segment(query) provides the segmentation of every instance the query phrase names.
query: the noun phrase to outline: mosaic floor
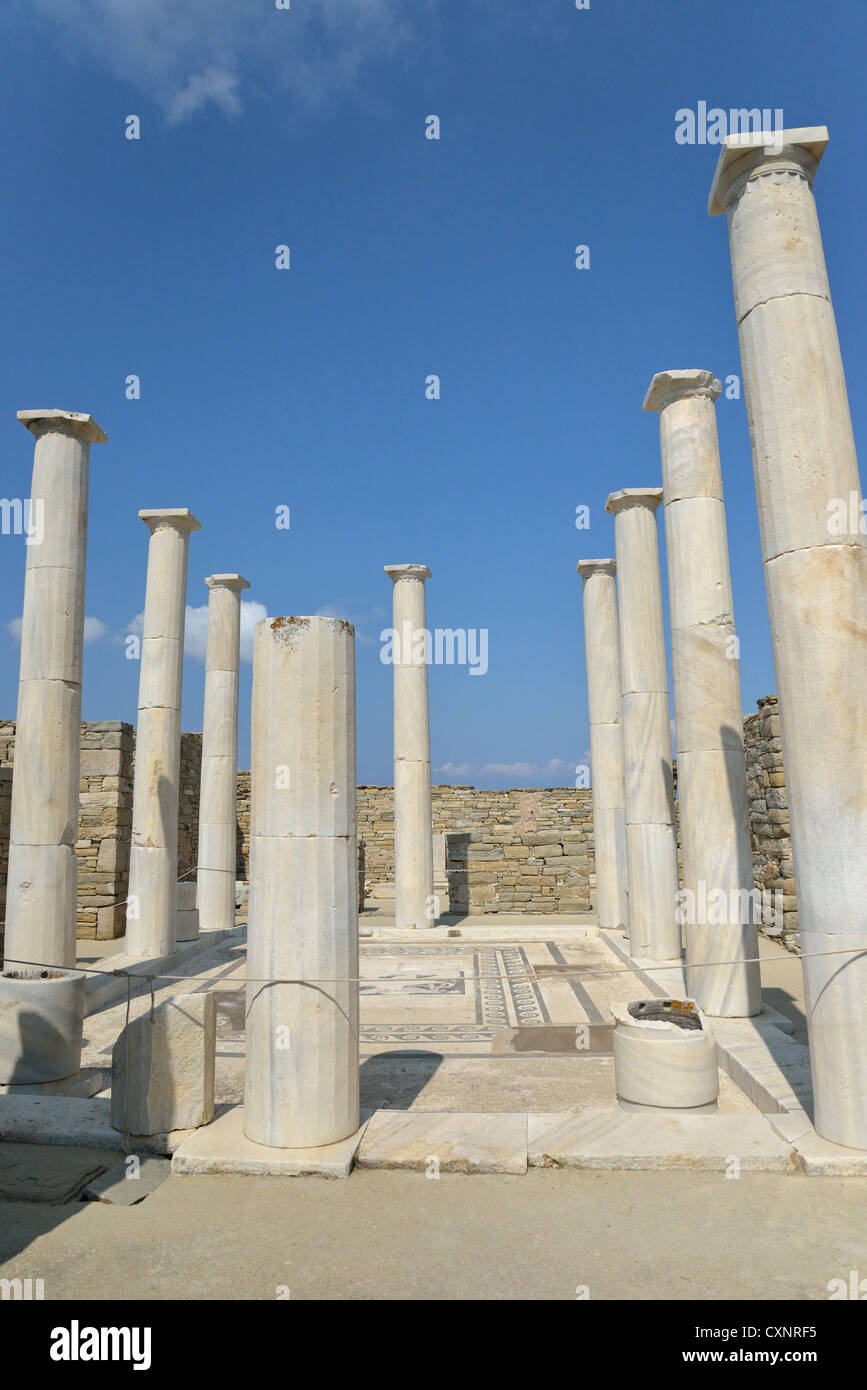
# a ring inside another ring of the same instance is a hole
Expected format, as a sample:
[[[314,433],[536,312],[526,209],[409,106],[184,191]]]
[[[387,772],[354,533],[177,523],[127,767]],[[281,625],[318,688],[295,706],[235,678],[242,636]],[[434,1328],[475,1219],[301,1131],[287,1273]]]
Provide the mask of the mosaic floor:
[[[534,940],[361,941],[361,1102],[367,1106],[440,1110],[500,1110],[579,1111],[615,1105],[613,1062],[606,1028],[592,1029],[595,1044],[586,1052],[575,1051],[575,1029],[580,1024],[609,1025],[611,1001],[651,997],[643,981],[621,969],[621,963],[598,938],[565,929]],[[199,955],[177,978],[154,987],[155,1004],[174,993],[213,990],[218,999],[217,1103],[238,1104],[244,1095],[245,947],[231,942]],[[105,1069],[127,1012],[124,1002],[86,1019],[83,1066]],[[754,1109],[726,1077],[722,1078],[721,1108],[740,1111]],[[131,1014],[136,1015],[151,1007],[147,994],[132,999]]]

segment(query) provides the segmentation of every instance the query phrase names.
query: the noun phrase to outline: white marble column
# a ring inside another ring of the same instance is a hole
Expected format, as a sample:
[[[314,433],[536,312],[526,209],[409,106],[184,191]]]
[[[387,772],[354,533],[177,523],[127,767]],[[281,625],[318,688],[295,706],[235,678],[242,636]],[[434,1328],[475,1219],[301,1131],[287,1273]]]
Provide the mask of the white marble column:
[[[134,770],[133,811],[126,934],[126,951],[132,956],[155,957],[171,953],[175,946],[182,676],[189,534],[202,528],[188,508],[140,510],[139,516],[150,529],[139,691],[139,701]]]
[[[622,687],[615,574],[617,565],[613,559],[583,559],[576,568],[583,581],[583,612],[588,694],[597,904],[600,926],[611,929],[626,929],[628,876],[626,842],[624,757],[622,714]]]
[[[424,564],[386,565],[385,571],[393,581],[393,625],[396,636],[394,658],[394,828],[395,864],[395,925],[402,929],[434,927],[437,913],[433,887],[432,814],[430,758],[425,592],[424,583],[432,574]]]
[[[78,836],[82,672],[90,443],[107,441],[105,433],[89,414],[53,410],[19,411],[18,418],[36,438],[27,541],[6,908],[5,965],[18,961],[72,966],[76,958],[77,869],[74,845]]]
[[[306,1148],[336,1143],[359,1128],[358,965],[354,631],[350,623],[335,618],[277,617],[257,623],[254,642],[252,720],[250,877],[247,987],[245,1133],[254,1142],[275,1147]]]
[[[681,370],[658,373],[652,380],[643,409],[659,413],[673,677],[688,992],[710,1017],[745,1017],[761,1012],[761,990],[743,728],[743,716],[715,406],[722,387],[709,371]]]
[[[722,149],[711,193],[710,212],[727,214],[745,397],[749,422],[782,735],[801,941],[817,1131],[828,1140],[867,1150],[867,697],[867,552],[857,513],[861,489],[843,370],[812,187],[814,174],[827,142],[827,129],[817,127],[780,132],[775,153],[757,141],[728,140]],[[855,497],[856,525],[841,525],[840,508],[848,512]]]
[[[236,842],[237,830],[237,758],[241,593],[250,583],[240,574],[215,574],[205,579],[209,591],[199,816],[196,902],[201,930],[231,929],[235,922]]]
[[[629,883],[628,919],[631,956],[665,960],[681,957],[681,933],[677,918],[678,867],[673,804],[671,736],[656,513],[662,498],[662,488],[631,488],[610,494],[605,509],[614,515],[618,586],[620,647],[622,674],[627,858]]]

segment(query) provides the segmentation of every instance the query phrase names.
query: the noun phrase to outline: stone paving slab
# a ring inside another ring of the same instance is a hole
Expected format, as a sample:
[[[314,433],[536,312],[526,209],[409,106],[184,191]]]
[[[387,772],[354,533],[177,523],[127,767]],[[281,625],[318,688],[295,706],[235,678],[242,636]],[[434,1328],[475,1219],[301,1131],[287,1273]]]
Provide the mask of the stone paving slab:
[[[118,1146],[107,1148],[74,1147],[60,1144],[51,1146],[33,1143],[7,1143],[0,1143],[0,1200],[59,1204],[71,1201],[89,1181],[99,1180],[99,1176],[115,1165],[118,1158]]]
[[[867,1176],[867,1152],[838,1145],[823,1138],[816,1133],[805,1111],[769,1116],[769,1121],[776,1132],[793,1144],[799,1166],[809,1176],[830,1176],[834,1177]]]
[[[628,950],[628,939],[624,933],[603,929],[599,933],[601,939],[622,963],[635,965],[636,978],[641,978],[656,997],[685,997],[686,987],[685,965],[671,964],[662,965],[650,959],[630,957]],[[792,1034],[794,1026],[791,1020],[765,1002],[760,1014],[750,1020],[711,1020],[715,1029],[718,1024],[731,1024],[759,1028],[763,1026],[773,1026],[785,1033]]]
[[[110,1083],[110,1068],[84,1067],[72,1076],[57,1081],[19,1085],[7,1083],[0,1085],[0,1095],[36,1095],[80,1097],[91,1097],[96,1095]]]
[[[438,1172],[524,1174],[527,1169],[527,1116],[523,1113],[441,1113],[379,1110],[375,1113],[368,1126],[358,1151],[357,1164],[360,1168],[406,1169],[418,1172],[431,1172],[431,1159],[437,1159]]]
[[[177,974],[181,968],[185,968],[220,944],[230,944],[233,939],[243,940],[244,927],[240,924],[232,928],[204,932],[193,941],[178,943],[176,951],[168,956],[148,958],[135,957],[124,954],[112,954],[106,958],[110,963],[103,967],[94,967],[88,975],[85,990],[85,1016],[101,1011],[121,999],[126,999],[128,987],[127,978],[132,977],[131,994],[136,997],[149,988],[147,979],[137,980],[136,976]],[[117,970],[127,971],[127,975],[116,975]]]
[[[0,1141],[11,1143],[29,1143],[119,1150],[124,1147],[124,1138],[110,1123],[111,1101],[106,1097],[80,1098],[49,1096],[5,1096],[0,1104]],[[192,1131],[180,1130],[168,1134],[149,1136],[130,1136],[130,1147],[133,1152],[163,1154],[172,1152]]]
[[[171,1162],[168,1158],[149,1156],[142,1158],[133,1170],[130,1165],[129,1160],[126,1156],[88,1183],[82,1193],[82,1198],[119,1206],[131,1206],[140,1203],[171,1176]]]
[[[265,1176],[319,1176],[333,1178],[347,1178],[350,1174],[358,1147],[366,1128],[367,1118],[362,1114],[363,1123],[357,1132],[338,1143],[309,1149],[281,1149],[254,1143],[244,1134],[244,1109],[237,1105],[210,1124],[194,1132],[176,1149],[172,1158],[172,1172],[176,1175],[187,1176],[197,1174],[241,1174]]]
[[[756,1026],[751,1020],[711,1020],[721,1067],[763,1113],[782,1112],[812,1108],[812,1082],[808,1047],[784,1034],[777,1028]]]
[[[734,1157],[739,1161],[740,1171],[796,1172],[792,1146],[779,1135],[762,1115],[698,1115],[642,1114],[618,1111],[577,1116],[531,1114],[528,1118],[528,1159],[531,1166],[556,1166],[591,1169],[685,1169],[707,1171],[725,1170]]]

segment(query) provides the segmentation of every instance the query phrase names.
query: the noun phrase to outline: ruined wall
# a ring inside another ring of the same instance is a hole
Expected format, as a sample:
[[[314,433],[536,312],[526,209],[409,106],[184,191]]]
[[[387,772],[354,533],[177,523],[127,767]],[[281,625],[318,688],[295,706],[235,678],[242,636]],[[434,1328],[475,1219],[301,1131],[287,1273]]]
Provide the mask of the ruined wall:
[[[78,859],[78,936],[105,939],[123,935],[125,923],[122,903],[128,892],[129,854],[132,817],[132,781],[134,734],[131,724],[115,721],[82,723],[80,785],[80,824],[75,848]],[[14,762],[15,722],[0,722],[0,775],[6,769],[10,796]],[[0,789],[0,858],[4,879],[8,842],[8,821],[4,830],[2,802],[3,795]]]
[[[11,800],[12,772],[11,767],[0,767],[0,951],[2,951],[4,932],[8,853]]]
[[[591,791],[571,788],[489,791],[467,786],[439,786],[432,789],[434,831],[447,834],[448,903],[439,909],[456,913],[573,913],[589,911],[595,900]],[[79,859],[79,935],[109,937],[124,934],[124,910],[111,905],[127,897],[135,735],[129,723],[106,722],[82,724],[81,823],[76,849]],[[781,892],[784,917],[783,941],[797,945],[797,915],[777,698],[760,699],[758,713],[744,718],[755,886]],[[356,791],[361,865],[368,904],[386,906],[393,889],[393,790],[389,787],[363,786]],[[183,733],[181,751],[178,875],[193,877],[197,854],[201,733]],[[0,910],[4,901],[15,724],[0,721]],[[249,877],[250,772],[238,771],[238,878]]]
[[[755,885],[782,894],[783,920],[782,941],[788,946],[798,946],[798,918],[781,738],[779,709],[776,694],[758,700],[758,713],[745,717],[744,733],[750,807],[750,825]]]

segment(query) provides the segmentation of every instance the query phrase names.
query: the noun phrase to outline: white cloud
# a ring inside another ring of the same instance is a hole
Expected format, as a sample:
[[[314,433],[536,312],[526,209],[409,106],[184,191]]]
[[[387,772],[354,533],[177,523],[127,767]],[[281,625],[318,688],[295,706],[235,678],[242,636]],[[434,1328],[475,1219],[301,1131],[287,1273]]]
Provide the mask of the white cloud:
[[[470,775],[476,771],[476,765],[469,763],[456,764],[448,762],[435,769],[437,772],[460,776]]]
[[[288,9],[277,9],[274,0],[31,0],[31,8],[50,24],[50,32],[66,56],[88,53],[118,77],[144,92],[161,106],[170,122],[184,121],[211,104],[230,117],[242,110],[241,89],[258,94],[287,90],[295,101],[310,107],[354,86],[369,61],[388,57],[414,39],[409,17],[431,8],[436,0],[298,0]]]
[[[184,643],[185,655],[204,661],[206,654],[208,604],[199,607],[185,606],[185,634]],[[267,607],[259,601],[242,599],[240,621],[240,657],[242,661],[252,662],[254,629],[258,622],[268,617]],[[143,635],[143,612],[136,615],[124,630],[126,634]]]
[[[100,640],[108,634],[109,630],[108,626],[96,617],[85,617],[84,624],[84,643],[86,644]],[[20,644],[23,624],[22,618],[18,617],[7,622],[6,629],[16,642]]]
[[[211,101],[228,116],[238,115],[242,109],[237,93],[238,77],[227,70],[212,65],[199,75],[189,78],[185,86],[173,99],[168,110],[168,118],[171,124],[183,121]]]
[[[493,774],[505,776],[531,776],[540,770],[537,765],[525,762],[517,762],[512,764],[494,763],[486,764],[481,771],[486,774]]]
[[[100,640],[108,634],[109,630],[108,626],[99,619],[95,617],[85,617],[84,624],[84,643],[86,644]]]

